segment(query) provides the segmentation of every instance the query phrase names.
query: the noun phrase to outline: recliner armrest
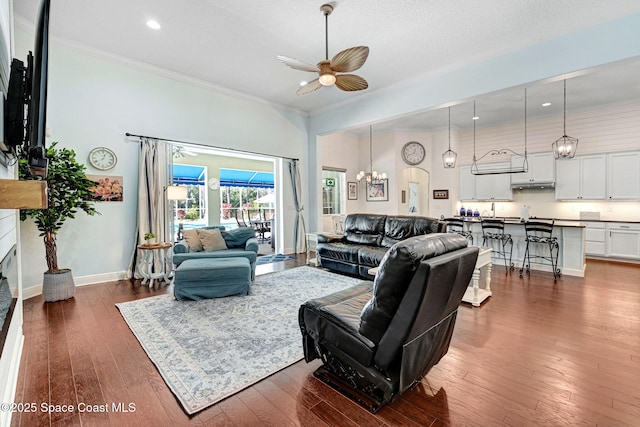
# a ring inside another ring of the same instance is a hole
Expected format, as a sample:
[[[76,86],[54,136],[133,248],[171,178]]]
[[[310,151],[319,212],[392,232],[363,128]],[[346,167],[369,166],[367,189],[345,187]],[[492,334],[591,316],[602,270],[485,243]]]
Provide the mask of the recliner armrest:
[[[319,233],[317,236],[317,243],[327,243],[342,242],[345,238],[341,235],[326,233]]]

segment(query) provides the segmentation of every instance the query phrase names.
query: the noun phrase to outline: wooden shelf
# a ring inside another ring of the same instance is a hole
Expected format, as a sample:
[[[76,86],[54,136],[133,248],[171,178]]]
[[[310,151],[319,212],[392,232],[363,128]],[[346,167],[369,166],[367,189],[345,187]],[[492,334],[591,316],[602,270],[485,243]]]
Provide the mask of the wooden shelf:
[[[33,180],[25,181],[5,179],[0,179],[0,209],[42,209],[47,208],[47,181],[37,181]]]

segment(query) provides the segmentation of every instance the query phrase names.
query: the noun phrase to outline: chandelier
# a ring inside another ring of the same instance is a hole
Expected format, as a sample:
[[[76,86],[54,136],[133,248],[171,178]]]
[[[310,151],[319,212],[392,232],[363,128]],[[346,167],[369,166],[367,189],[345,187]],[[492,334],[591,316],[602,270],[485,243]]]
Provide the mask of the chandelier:
[[[562,159],[564,158],[569,159],[574,158],[578,143],[578,139],[566,135],[566,78],[564,81],[564,103],[563,136],[557,140],[552,144],[554,155],[556,159]]]
[[[444,168],[455,168],[456,161],[457,157],[457,153],[451,150],[451,116],[450,107],[448,107],[449,135],[449,143],[448,150],[443,153],[442,156]]]
[[[370,157],[370,165],[369,172],[365,172],[361,170],[356,176],[356,178],[360,183],[364,178],[366,183],[376,183],[379,181],[387,179],[387,174],[383,172],[379,174],[377,171],[373,170],[372,163],[372,126],[370,125],[369,139]]]

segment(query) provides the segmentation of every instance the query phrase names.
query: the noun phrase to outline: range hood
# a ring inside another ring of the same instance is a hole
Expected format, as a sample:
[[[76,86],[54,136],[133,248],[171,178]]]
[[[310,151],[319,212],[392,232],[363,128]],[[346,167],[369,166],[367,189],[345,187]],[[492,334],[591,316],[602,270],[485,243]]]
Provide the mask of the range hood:
[[[510,185],[513,190],[538,189],[547,189],[555,187],[555,182],[550,181],[548,182],[542,182],[520,183],[514,183]]]

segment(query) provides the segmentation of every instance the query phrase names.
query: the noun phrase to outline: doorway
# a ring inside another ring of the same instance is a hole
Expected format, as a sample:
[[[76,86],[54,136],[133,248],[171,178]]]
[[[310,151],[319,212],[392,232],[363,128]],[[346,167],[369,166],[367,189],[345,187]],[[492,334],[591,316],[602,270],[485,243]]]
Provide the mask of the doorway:
[[[399,202],[398,200],[399,213],[403,215],[410,215],[429,216],[429,195],[430,173],[420,168],[412,167],[401,170],[398,175]]]

